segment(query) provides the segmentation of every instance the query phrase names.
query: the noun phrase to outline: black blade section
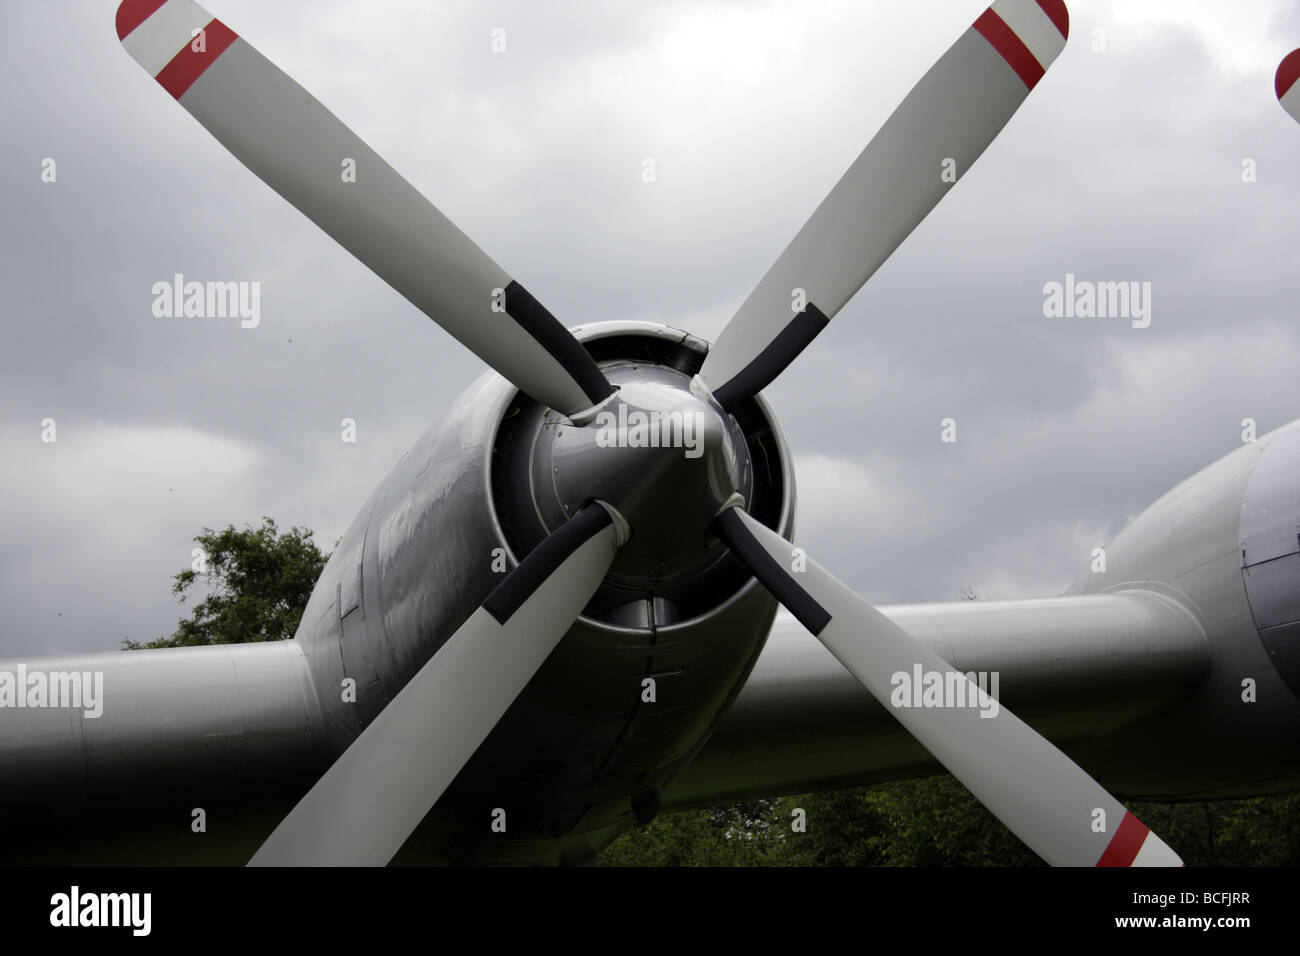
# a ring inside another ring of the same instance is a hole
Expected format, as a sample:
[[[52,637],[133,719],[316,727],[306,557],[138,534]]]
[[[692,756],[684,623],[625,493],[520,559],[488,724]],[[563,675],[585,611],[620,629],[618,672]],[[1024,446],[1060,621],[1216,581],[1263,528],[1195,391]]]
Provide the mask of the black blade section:
[[[499,624],[504,625],[520,607],[555,571],[576,549],[602,530],[612,524],[612,518],[603,506],[593,504],[586,507],[540,543],[497,587],[481,605]]]
[[[779,565],[745,527],[736,508],[730,507],[713,521],[712,530],[725,543],[767,590],[814,636],[818,636],[831,620],[831,615]]]
[[[505,311],[563,367],[584,392],[594,407],[615,391],[591,356],[566,328],[526,289],[513,279],[505,290]]]
[[[773,381],[813,340],[829,323],[829,318],[812,303],[808,303],[747,366],[731,379],[714,391],[714,397],[722,407],[731,410],[739,403],[755,395]]]

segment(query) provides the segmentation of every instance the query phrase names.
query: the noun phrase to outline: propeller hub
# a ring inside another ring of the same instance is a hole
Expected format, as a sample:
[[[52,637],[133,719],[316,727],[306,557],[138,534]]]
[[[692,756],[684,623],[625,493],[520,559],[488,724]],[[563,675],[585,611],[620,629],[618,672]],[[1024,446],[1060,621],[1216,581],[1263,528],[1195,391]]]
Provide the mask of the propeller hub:
[[[609,502],[627,519],[632,533],[607,575],[607,583],[635,589],[660,588],[690,581],[726,555],[725,545],[705,533],[710,521],[733,494],[752,494],[751,464],[743,434],[731,416],[681,372],[664,366],[624,364],[602,370],[618,391],[587,424],[577,427],[556,412],[545,415],[533,449],[531,467],[533,504],[544,525],[553,531],[593,498]]]

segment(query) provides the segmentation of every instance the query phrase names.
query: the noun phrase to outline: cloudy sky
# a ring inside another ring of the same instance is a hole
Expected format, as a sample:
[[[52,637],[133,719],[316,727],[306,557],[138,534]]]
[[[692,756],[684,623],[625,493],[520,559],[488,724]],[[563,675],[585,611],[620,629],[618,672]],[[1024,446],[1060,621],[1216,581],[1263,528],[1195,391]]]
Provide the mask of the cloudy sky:
[[[1169,487],[1239,444],[1242,418],[1256,418],[1261,434],[1300,415],[1300,348],[1292,244],[1300,200],[1300,127],[1278,107],[1271,82],[1281,56],[1300,44],[1300,7],[1284,0],[1073,0],[1071,38],[1061,57],[981,160],[768,394],[797,458],[800,544],[874,603],[953,600],[969,585],[984,599],[1057,594],[1085,569],[1090,553]],[[0,4],[3,340],[0,365],[0,657],[106,650],[169,633],[183,612],[168,589],[201,528],[275,520],[310,527],[327,547],[346,529],[372,487],[484,366],[235,161],[119,47],[110,0],[62,0],[57,4]],[[208,0],[207,6],[330,107],[570,326],[614,317],[665,322],[712,338],[909,88],[985,6],[985,0],[937,2],[407,2]],[[179,272],[198,280],[260,281],[262,324],[154,318],[151,286]],[[1044,318],[1043,285],[1066,276],[1152,283],[1150,328],[1120,320]],[[340,418],[357,419],[358,443],[340,442]],[[957,443],[940,443],[942,418],[957,419]],[[56,419],[57,442],[42,443],[43,419]],[[55,159],[57,181],[41,182],[43,159]],[[655,159],[657,182],[642,182],[643,159]],[[492,52],[493,30],[505,30],[506,52]],[[1253,160],[1257,181],[1242,182],[1243,160]]]

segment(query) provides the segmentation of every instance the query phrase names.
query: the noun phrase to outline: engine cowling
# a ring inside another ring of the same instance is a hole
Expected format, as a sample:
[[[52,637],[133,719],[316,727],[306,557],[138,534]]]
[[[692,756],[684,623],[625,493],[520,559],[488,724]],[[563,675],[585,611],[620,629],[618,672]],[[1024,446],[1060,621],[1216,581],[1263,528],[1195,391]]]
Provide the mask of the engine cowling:
[[[708,515],[701,515],[700,530],[656,535],[643,522],[642,549],[628,547],[584,612],[408,844],[407,858],[489,862],[501,853],[518,862],[534,848],[539,862],[584,858],[631,821],[652,814],[659,790],[686,764],[743,685],[769,631],[777,605],[734,558],[703,535]],[[563,514],[570,472],[582,469],[581,455],[566,454],[563,422],[493,373],[474,384],[395,467],[346,534],[314,592],[300,630],[335,745],[341,751],[401,688]],[[702,482],[726,473],[742,489],[753,513],[788,539],[793,533],[794,485],[789,453],[767,405],[758,397],[705,430],[731,450],[716,459]],[[707,344],[681,331],[637,323],[606,323],[574,331],[611,378],[685,390],[706,354]],[[490,830],[496,810],[504,810],[505,833]],[[343,700],[344,681],[355,687],[356,701]],[[576,482],[605,480],[600,469]],[[609,482],[629,480],[611,472]]]

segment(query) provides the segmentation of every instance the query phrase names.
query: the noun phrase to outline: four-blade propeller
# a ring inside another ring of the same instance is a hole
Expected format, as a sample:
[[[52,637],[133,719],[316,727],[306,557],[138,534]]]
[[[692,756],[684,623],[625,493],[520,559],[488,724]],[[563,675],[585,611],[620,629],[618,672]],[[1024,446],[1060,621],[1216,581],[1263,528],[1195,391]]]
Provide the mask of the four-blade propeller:
[[[117,12],[118,37],[139,63],[246,166],[441,326],[529,396],[582,424],[615,392],[592,357],[552,315],[361,140],[290,78],[192,0],[124,0]],[[925,75],[837,184],[727,325],[698,376],[722,408],[733,409],[773,380],[837,313],[987,147],[1063,49],[1069,20],[1062,0],[996,0]],[[583,610],[632,530],[610,504],[592,502],[535,548],[376,717],[275,830],[252,864],[386,864],[427,813]],[[1054,864],[1179,864],[1177,856],[1062,753],[1006,710],[986,721],[972,708],[894,710],[907,729],[1035,851]],[[888,707],[889,674],[917,666],[946,675],[951,667],[816,565],[788,573],[789,543],[735,506],[724,508],[711,526],[744,565]],[[1098,810],[1111,823],[1098,830]]]

